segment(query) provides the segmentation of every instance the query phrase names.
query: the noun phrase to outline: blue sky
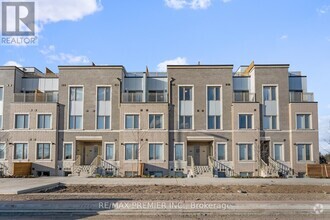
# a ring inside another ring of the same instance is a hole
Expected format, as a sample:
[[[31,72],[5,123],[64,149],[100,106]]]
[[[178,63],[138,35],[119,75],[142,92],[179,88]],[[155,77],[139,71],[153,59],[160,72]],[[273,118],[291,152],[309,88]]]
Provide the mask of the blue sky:
[[[291,64],[290,70],[301,70],[308,78],[308,90],[315,93],[315,98],[319,103],[320,132],[321,140],[330,135],[328,130],[330,125],[330,102],[328,87],[330,80],[330,0],[171,0],[105,0],[101,1],[93,0],[38,0],[39,34],[39,45],[34,47],[0,46],[0,65],[16,64],[24,66],[35,66],[42,70],[47,66],[57,73],[57,65],[86,64],[93,62],[97,64],[123,64],[128,71],[144,71],[146,65],[153,71],[163,69],[165,63],[190,64],[196,64],[199,60],[203,64],[235,64],[235,69],[242,64],[248,64],[253,60],[257,63],[286,63]],[[320,145],[320,150],[327,148],[330,152],[330,147],[323,141]]]

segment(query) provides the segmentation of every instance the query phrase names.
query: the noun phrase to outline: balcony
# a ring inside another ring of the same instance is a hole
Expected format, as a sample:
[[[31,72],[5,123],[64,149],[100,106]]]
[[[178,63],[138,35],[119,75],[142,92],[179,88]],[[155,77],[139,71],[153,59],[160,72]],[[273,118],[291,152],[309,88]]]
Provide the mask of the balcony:
[[[290,102],[295,103],[310,102],[314,102],[314,94],[312,93],[296,92],[290,92]]]
[[[141,92],[136,92],[134,93],[123,93],[122,96],[122,102],[125,103],[138,103],[143,102],[143,93]]]
[[[148,96],[147,98],[148,102],[152,102],[161,103],[167,102],[167,93],[163,92],[150,92],[149,91]]]
[[[255,102],[255,93],[243,92],[234,92],[233,97],[233,102]]]
[[[14,102],[31,103],[54,103],[58,102],[58,92],[54,92],[50,93],[15,93],[14,96]]]

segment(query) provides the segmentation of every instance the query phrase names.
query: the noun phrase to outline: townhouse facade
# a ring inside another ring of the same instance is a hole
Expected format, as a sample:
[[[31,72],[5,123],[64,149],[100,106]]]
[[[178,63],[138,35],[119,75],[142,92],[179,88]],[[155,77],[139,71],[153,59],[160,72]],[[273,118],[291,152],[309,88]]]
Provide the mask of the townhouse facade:
[[[120,176],[193,176],[206,175],[222,177],[239,176],[281,176],[296,175],[303,176],[306,171],[306,164],[319,162],[318,129],[318,109],[312,93],[307,92],[307,78],[299,72],[289,72],[289,64],[257,65],[253,63],[249,66],[242,66],[233,73],[233,65],[169,65],[166,72],[161,73],[149,72],[127,72],[124,66],[59,66],[59,73],[55,74],[47,68],[44,74],[36,68],[0,67],[0,174],[12,176],[14,164],[27,162],[32,164],[31,174],[39,176],[65,176],[69,175],[94,174]]]

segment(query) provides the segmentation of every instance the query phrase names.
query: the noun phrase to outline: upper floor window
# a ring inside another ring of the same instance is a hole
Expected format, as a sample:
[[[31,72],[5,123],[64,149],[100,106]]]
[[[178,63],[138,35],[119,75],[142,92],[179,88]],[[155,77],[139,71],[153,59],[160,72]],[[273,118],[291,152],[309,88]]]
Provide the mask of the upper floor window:
[[[150,114],[149,117],[149,128],[152,129],[159,129],[163,128],[163,115],[161,114]]]
[[[82,129],[82,116],[72,115],[74,116],[70,116],[69,119],[69,129]]]
[[[152,90],[148,91],[148,101],[151,102],[165,102],[166,100],[166,92],[162,90]]]
[[[277,129],[277,116],[263,116],[263,129],[267,130],[267,129],[271,130],[273,129]]]
[[[70,101],[82,101],[83,99],[83,88],[81,87],[71,87],[70,90]]]
[[[51,115],[49,114],[39,114],[38,117],[38,129],[50,129],[51,127]]]
[[[0,143],[0,160],[4,160],[5,158],[6,149],[5,146],[7,146],[3,143]]]
[[[192,99],[192,87],[179,87],[179,100],[182,101],[191,101]]]
[[[163,144],[149,144],[149,160],[163,160]]]
[[[110,87],[98,87],[97,92],[97,100],[100,101],[110,101]]]
[[[50,144],[48,143],[41,143],[37,144],[37,159],[39,160],[43,160],[50,159]]]
[[[239,144],[239,160],[253,160],[253,148],[252,144]]]
[[[240,114],[239,117],[239,129],[252,129],[252,114]]]
[[[174,159],[177,160],[183,160],[183,144],[175,144],[174,146],[175,150]]]
[[[16,114],[15,117],[15,128],[18,129],[25,129],[29,128],[29,115],[27,114]]]
[[[276,86],[264,86],[263,89],[263,97],[264,101],[275,101],[276,99]]]
[[[208,116],[208,129],[220,129],[221,127],[220,122],[221,122],[220,118],[221,120],[221,116],[217,115],[219,116]]]
[[[297,129],[311,129],[311,115],[309,114],[297,114],[296,121],[297,119]]]
[[[28,144],[24,143],[16,143],[14,146],[14,159],[17,160],[21,160],[28,159]]]
[[[71,160],[73,158],[72,153],[73,150],[72,145],[71,143],[65,143],[64,146],[64,159],[67,160]]]
[[[298,161],[300,162],[311,161],[311,144],[299,144],[297,145],[298,151]]]
[[[218,86],[209,86],[208,89],[208,101],[219,101],[220,99],[220,87]]]
[[[97,129],[110,129],[110,116],[97,116]]]
[[[3,87],[0,87],[0,102],[3,101]]]
[[[139,127],[139,115],[125,115],[125,129],[138,129]]]
[[[192,129],[192,116],[179,116],[179,129]]]

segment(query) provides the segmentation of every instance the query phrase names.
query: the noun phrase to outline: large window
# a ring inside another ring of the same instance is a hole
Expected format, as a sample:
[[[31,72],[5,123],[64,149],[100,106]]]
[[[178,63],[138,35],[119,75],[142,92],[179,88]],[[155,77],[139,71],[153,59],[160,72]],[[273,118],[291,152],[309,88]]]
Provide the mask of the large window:
[[[149,160],[163,160],[163,144],[149,144]]]
[[[221,161],[222,160],[226,160],[226,145],[224,144],[217,144],[217,160]]]
[[[82,116],[73,115],[75,116],[70,116],[69,123],[69,129],[82,129]]]
[[[208,101],[219,101],[220,99],[220,87],[218,86],[209,86],[208,89]]]
[[[252,129],[252,114],[240,114],[239,117],[239,129]]]
[[[70,90],[70,101],[82,101],[83,99],[83,88],[81,87],[71,87]]]
[[[253,145],[251,144],[239,144],[239,160],[244,161],[244,160],[246,161],[253,160]]]
[[[139,127],[139,115],[125,115],[125,129],[138,129]]]
[[[208,129],[219,129],[221,128],[221,124],[220,122],[221,120],[221,116],[208,116]]]
[[[73,150],[72,145],[71,143],[68,143],[64,144],[64,159],[67,160],[71,160],[73,158],[72,151]]]
[[[50,159],[50,144],[48,143],[38,143],[37,146],[37,159],[39,160],[43,160]]]
[[[311,115],[309,114],[297,114],[296,121],[297,119],[297,129],[311,129]]]
[[[110,116],[98,116],[97,119],[97,129],[110,129]]]
[[[274,158],[277,162],[277,160],[282,161],[284,160],[283,155],[283,145],[281,144],[274,144]]]
[[[110,101],[110,87],[98,87],[97,92],[97,100],[100,101]]]
[[[106,150],[105,148],[106,154],[106,160],[115,160],[115,153],[114,144],[106,144]]]
[[[264,86],[263,89],[263,95],[264,101],[275,101],[276,99],[276,86]]]
[[[159,129],[163,128],[163,115],[161,114],[150,114],[149,117],[149,128],[152,129]]]
[[[16,114],[15,117],[15,128],[20,129],[25,129],[29,127],[29,115],[27,114]]]
[[[180,116],[179,119],[179,129],[192,129],[192,116]]]
[[[14,146],[14,159],[17,160],[23,160],[28,159],[28,144],[24,143],[16,143]]]
[[[192,99],[192,87],[180,87],[179,90],[179,100],[182,101],[191,101]]]
[[[125,160],[137,160],[138,158],[138,144],[125,144]]]
[[[311,144],[299,144],[297,145],[298,151],[298,161],[301,162],[311,161]]]
[[[175,144],[174,149],[175,147],[175,153],[174,157],[176,157],[173,159],[178,160],[183,160],[183,144]]]
[[[263,129],[268,130],[272,130],[277,129],[277,116],[263,116]]]
[[[6,145],[4,143],[0,143],[0,160],[4,160],[5,159],[6,151]]]
[[[50,129],[51,127],[51,115],[49,114],[39,114],[38,117],[38,129]]]

